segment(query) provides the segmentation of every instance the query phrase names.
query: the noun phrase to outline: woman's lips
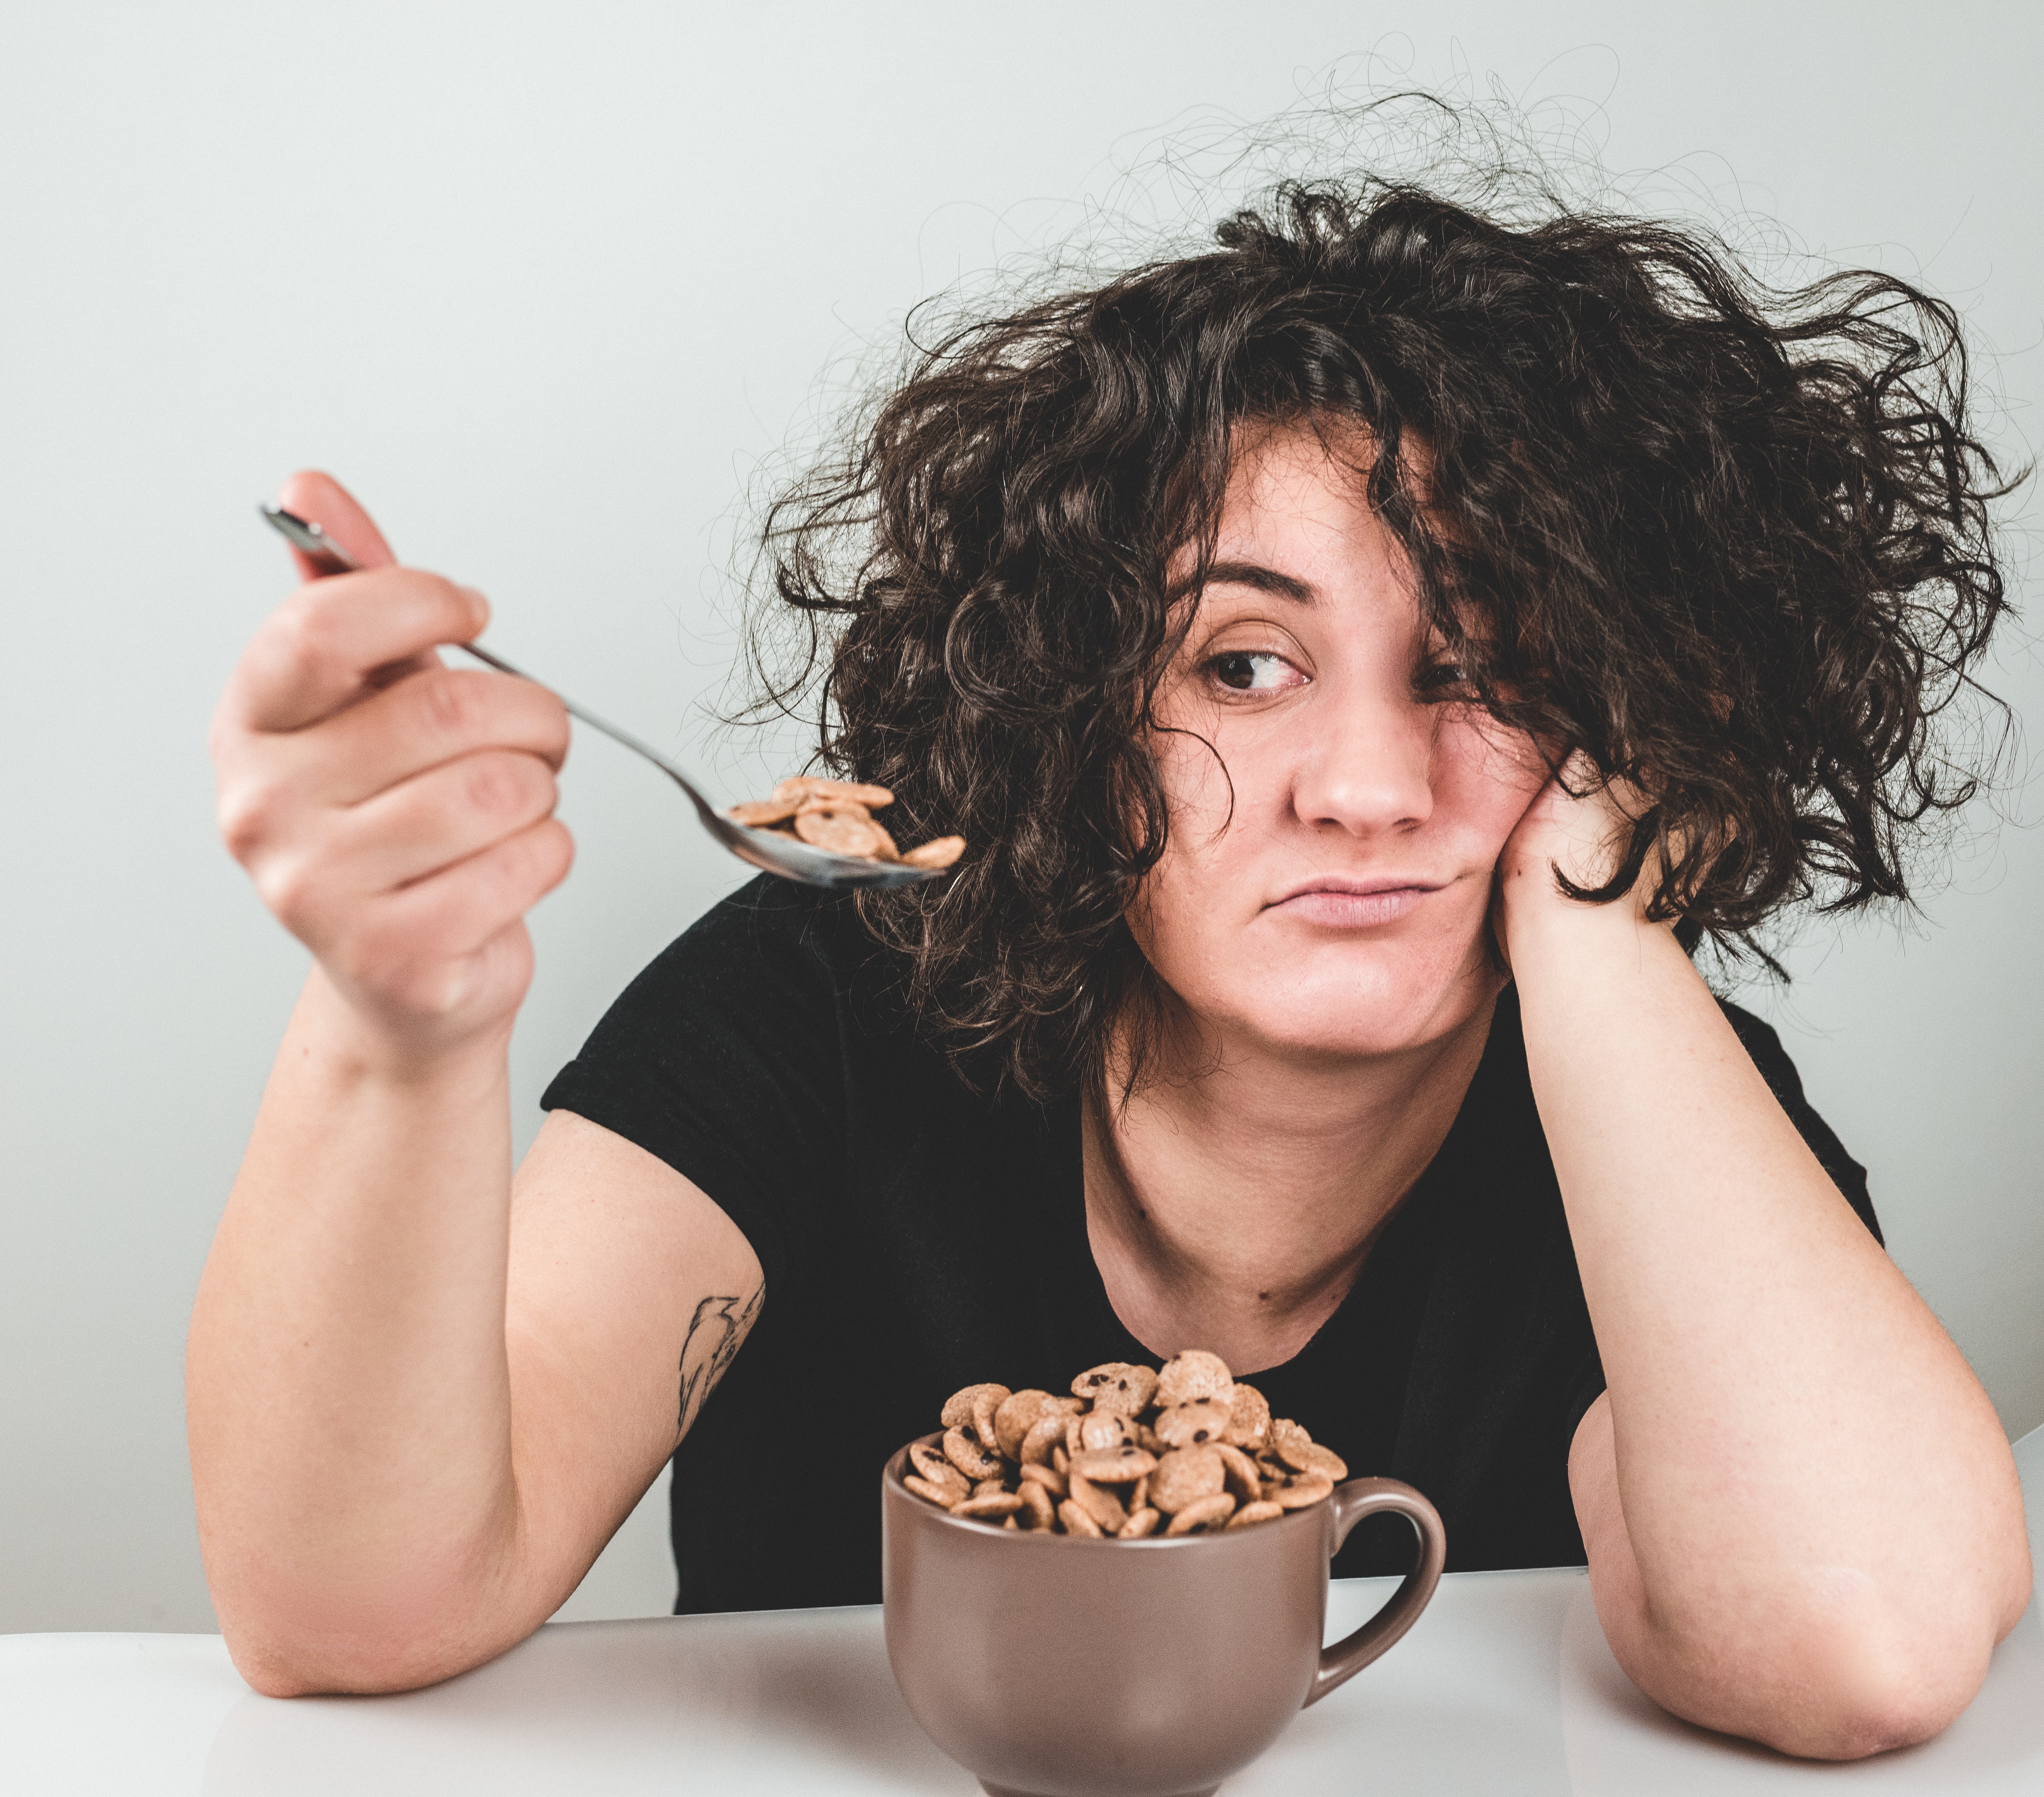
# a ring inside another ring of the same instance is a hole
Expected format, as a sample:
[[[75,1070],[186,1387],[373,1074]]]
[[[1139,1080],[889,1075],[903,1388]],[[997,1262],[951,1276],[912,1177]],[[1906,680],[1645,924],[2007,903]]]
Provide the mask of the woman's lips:
[[[1359,928],[1386,924],[1404,917],[1438,888],[1424,885],[1372,885],[1368,888],[1335,886],[1316,887],[1292,894],[1270,907],[1297,920],[1328,927]]]

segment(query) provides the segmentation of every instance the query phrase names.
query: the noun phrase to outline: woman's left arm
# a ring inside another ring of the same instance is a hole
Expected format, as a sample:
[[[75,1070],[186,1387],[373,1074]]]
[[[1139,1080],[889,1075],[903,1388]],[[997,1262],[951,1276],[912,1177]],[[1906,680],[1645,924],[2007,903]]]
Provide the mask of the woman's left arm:
[[[1582,904],[1558,892],[1553,863],[1583,880],[1615,820],[1610,799],[1574,800],[1551,786],[1528,812],[1500,864],[1500,930],[1520,989],[1531,1081],[1551,1150],[1608,1386],[1575,1434],[1569,1469],[1598,1614],[1616,1658],[1642,1690],[1679,1716],[1808,1757],[1847,1759],[1928,1737],[1952,1722],[1981,1686],[1993,1645],[2013,1626],[2029,1599],[2031,1571],[2015,1465],[1991,1403],[1957,1348],[1841,1195],[1779,1104],[1669,927],[1645,921],[1640,901]]]

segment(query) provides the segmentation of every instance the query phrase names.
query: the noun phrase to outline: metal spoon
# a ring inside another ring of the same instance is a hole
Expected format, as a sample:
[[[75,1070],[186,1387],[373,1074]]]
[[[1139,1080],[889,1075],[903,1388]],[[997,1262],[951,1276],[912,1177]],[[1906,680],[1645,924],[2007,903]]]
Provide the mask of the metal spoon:
[[[878,888],[901,886],[937,877],[948,870],[924,869],[826,852],[788,835],[739,826],[720,812],[677,766],[640,739],[555,693],[569,714],[636,754],[665,773],[689,797],[704,828],[734,855],[765,871],[805,884],[832,888]],[[261,507],[262,516],[313,563],[321,575],[360,571],[362,565],[314,524],[272,505]],[[451,645],[498,671],[523,679],[533,678],[473,642]]]

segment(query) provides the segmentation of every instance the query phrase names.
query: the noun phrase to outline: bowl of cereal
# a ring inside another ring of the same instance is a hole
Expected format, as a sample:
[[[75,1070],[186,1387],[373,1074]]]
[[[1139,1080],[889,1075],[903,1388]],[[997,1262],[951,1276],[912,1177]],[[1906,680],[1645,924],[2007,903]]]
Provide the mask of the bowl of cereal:
[[[902,1447],[882,1470],[883,1586],[889,1664],[912,1714],[939,1746],[975,1774],[992,1797],[1203,1797],[1270,1745],[1293,1714],[1352,1677],[1408,1630],[1432,1595],[1445,1556],[1445,1531],[1432,1505],[1413,1488],[1389,1479],[1348,1479],[1347,1466],[1298,1423],[1280,1418],[1216,1355],[1192,1350],[1155,1369],[1117,1362],[1087,1369],[1063,1393],[983,1384],[964,1388],[943,1406],[939,1430]],[[1321,1648],[1330,1560],[1356,1522],[1381,1510],[1405,1515],[1417,1537],[1412,1570],[1376,1617],[1333,1647]]]

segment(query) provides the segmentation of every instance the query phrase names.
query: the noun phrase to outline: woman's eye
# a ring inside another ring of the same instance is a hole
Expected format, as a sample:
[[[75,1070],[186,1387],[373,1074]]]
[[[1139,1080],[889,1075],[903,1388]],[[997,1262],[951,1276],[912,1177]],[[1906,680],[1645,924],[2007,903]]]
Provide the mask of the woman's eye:
[[[1468,678],[1460,664],[1452,662],[1436,662],[1420,670],[1416,683],[1422,693],[1430,697],[1448,697],[1466,692],[1470,686]]]
[[[1206,664],[1212,676],[1220,685],[1238,692],[1274,691],[1303,683],[1303,675],[1281,655],[1267,651],[1232,651],[1214,657]]]

